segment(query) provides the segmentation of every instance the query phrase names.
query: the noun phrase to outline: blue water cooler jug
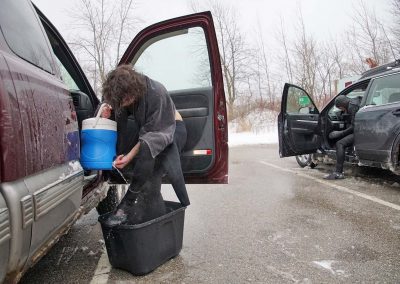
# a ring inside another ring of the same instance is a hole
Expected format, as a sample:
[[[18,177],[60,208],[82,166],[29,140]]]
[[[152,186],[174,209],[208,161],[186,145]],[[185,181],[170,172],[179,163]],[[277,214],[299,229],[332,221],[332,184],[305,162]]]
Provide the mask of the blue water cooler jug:
[[[112,164],[116,156],[117,132],[117,123],[112,120],[100,117],[102,111],[106,104],[102,104],[96,117],[83,120],[82,124],[81,139],[81,155],[80,160],[82,167],[86,170],[112,170]]]

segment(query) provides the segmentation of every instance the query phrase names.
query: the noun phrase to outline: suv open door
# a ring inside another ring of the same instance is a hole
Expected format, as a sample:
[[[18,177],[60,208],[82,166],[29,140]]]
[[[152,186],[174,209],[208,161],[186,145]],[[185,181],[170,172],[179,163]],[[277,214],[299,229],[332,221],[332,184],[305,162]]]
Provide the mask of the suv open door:
[[[186,125],[188,135],[187,142],[182,154],[182,166],[187,182],[196,183],[228,183],[228,129],[226,111],[226,105],[218,45],[212,18],[210,11],[168,20],[155,24],[141,31],[132,41],[122,58],[119,64],[132,64],[136,70],[163,84],[166,88],[183,118]]]
[[[316,151],[321,145],[321,134],[319,120],[319,112],[309,95],[300,87],[286,83],[283,92],[281,106],[281,111],[278,117],[279,143],[279,151],[280,157],[286,157],[317,152]]]

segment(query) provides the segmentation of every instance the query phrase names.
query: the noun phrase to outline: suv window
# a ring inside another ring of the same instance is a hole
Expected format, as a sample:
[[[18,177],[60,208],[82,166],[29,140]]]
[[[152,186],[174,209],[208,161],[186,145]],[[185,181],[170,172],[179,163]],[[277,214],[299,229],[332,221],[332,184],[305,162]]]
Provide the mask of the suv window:
[[[317,114],[318,112],[314,104],[306,92],[294,86],[290,86],[288,90],[286,109],[287,114]]]
[[[365,94],[366,86],[367,88],[368,84],[367,82],[365,85],[353,90],[345,95],[350,99],[357,98],[361,101]],[[340,120],[340,116],[341,110],[338,108],[333,104],[333,106],[329,109],[328,114],[329,118],[332,120]]]
[[[12,51],[22,58],[39,67],[49,72],[52,72],[52,61],[50,51],[35,13],[29,1],[25,0],[2,0],[2,9],[0,9],[0,27],[6,41]]]
[[[372,83],[368,96],[366,104],[369,105],[377,105],[377,106],[391,103],[400,102],[400,74],[396,74],[387,76],[375,79]]]

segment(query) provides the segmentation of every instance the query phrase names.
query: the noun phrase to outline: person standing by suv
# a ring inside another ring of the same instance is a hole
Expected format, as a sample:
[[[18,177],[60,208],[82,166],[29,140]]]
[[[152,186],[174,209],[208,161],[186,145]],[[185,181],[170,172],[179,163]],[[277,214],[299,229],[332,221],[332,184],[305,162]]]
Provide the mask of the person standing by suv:
[[[128,213],[136,206],[141,210],[145,210],[146,204],[138,204],[138,200],[146,200],[146,181],[157,180],[159,184],[152,185],[156,188],[161,187],[160,170],[166,171],[177,195],[184,207],[190,204],[187,194],[180,162],[179,154],[182,150],[186,141],[186,128],[181,116],[176,110],[173,102],[163,85],[137,72],[129,65],[121,65],[109,73],[103,87],[103,95],[105,102],[111,105],[117,118],[123,107],[133,114],[139,126],[139,140],[131,150],[125,155],[119,155],[114,162],[115,167],[121,169],[128,165],[135,158],[132,181],[128,190],[117,209],[105,222],[109,225],[116,225],[131,220]],[[111,114],[110,108],[106,108],[102,113],[102,117],[110,118]],[[154,208],[160,212],[149,212],[150,215],[162,215],[162,208]],[[134,220],[139,223],[147,220]],[[142,215],[144,219],[150,217]]]
[[[354,143],[354,127],[355,115],[359,109],[360,105],[360,101],[359,97],[351,99],[343,95],[339,95],[335,100],[335,106],[341,110],[347,117],[347,129],[339,131],[334,131],[329,134],[329,138],[333,140],[337,140],[336,144],[336,167],[335,171],[325,176],[324,179],[331,180],[344,179],[343,166],[345,159],[345,152],[346,148],[352,146]]]

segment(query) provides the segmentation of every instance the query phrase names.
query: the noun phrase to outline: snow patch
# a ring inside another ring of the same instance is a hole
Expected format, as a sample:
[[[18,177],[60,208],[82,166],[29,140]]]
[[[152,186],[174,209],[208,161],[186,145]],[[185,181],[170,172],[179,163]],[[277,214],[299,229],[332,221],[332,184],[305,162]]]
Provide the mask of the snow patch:
[[[321,261],[313,261],[313,263],[329,271],[333,274],[335,274],[335,272],[332,268],[332,264],[336,261],[330,260],[323,260]]]
[[[79,161],[77,160],[73,161],[71,161],[69,162],[67,167],[65,171],[59,175],[59,180],[64,180],[66,177],[77,173],[83,171],[83,169]]]
[[[266,144],[274,144],[278,143],[278,137],[277,130],[268,132],[260,133],[249,132],[235,133],[229,133],[229,136],[228,143],[230,147],[234,146],[245,145]]]
[[[332,267],[333,264],[337,262],[338,261],[330,260],[323,260],[319,261],[313,261],[313,263],[329,271],[334,275],[343,276],[347,277],[349,275],[346,275],[344,270],[334,270]]]
[[[332,268],[332,264],[336,261],[332,260],[322,260],[320,261],[313,261],[313,263],[315,263],[317,265],[322,266],[320,267],[327,269],[325,270],[329,270],[332,274],[335,274],[335,272]]]
[[[228,127],[229,133],[228,143],[230,147],[235,146],[244,145],[267,144],[274,144],[278,143],[277,112],[267,111],[256,111],[258,112],[253,112],[244,117],[238,118],[230,122]]]
[[[76,160],[75,161],[71,161],[69,162],[69,166],[71,173],[78,172],[78,171],[82,171],[84,169],[81,166],[80,162]]]

